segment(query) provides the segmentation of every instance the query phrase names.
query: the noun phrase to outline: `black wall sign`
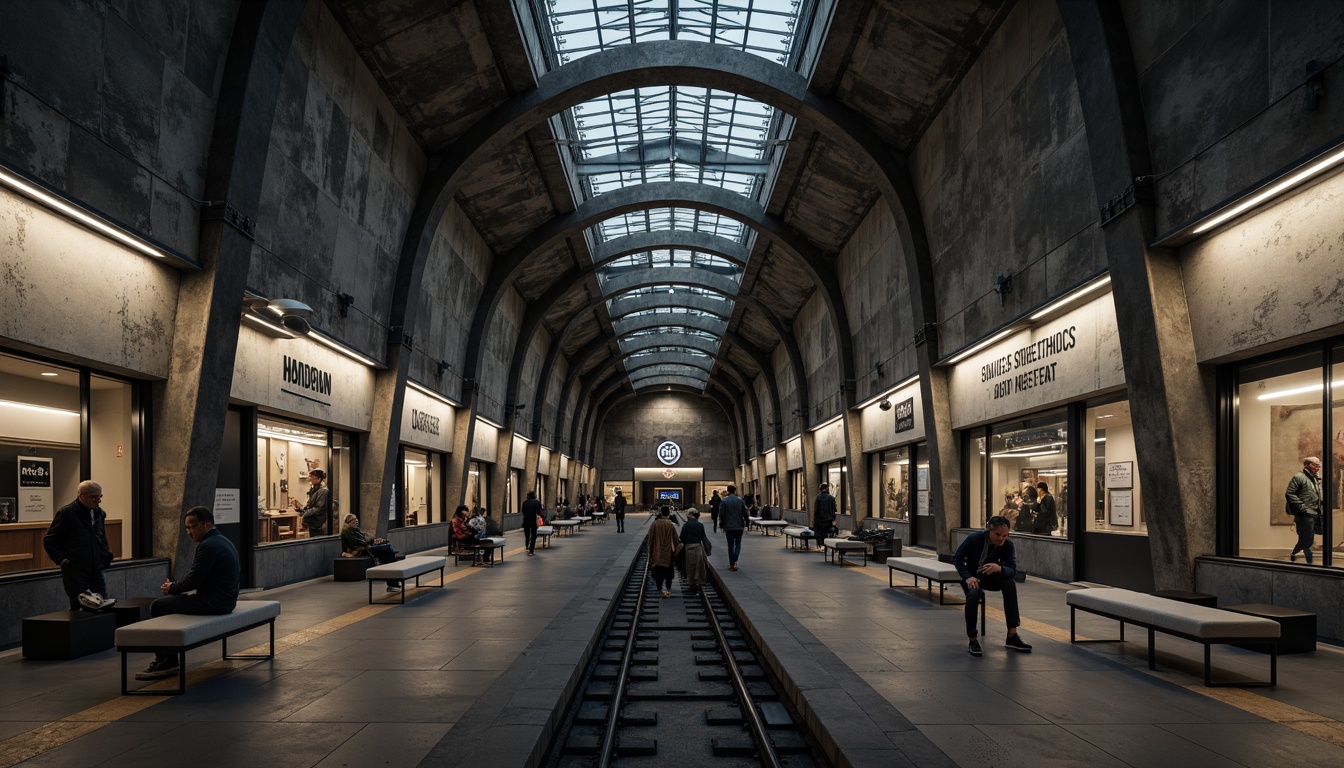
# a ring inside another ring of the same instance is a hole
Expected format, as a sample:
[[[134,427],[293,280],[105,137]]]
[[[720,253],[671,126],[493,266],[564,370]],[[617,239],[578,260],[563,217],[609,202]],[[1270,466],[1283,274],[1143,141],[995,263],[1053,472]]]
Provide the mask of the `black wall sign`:
[[[34,461],[20,457],[18,470],[19,478],[19,487],[24,488],[52,488],[52,480],[49,460]]]
[[[914,413],[913,396],[896,404],[895,409],[895,432],[900,433],[914,429]]]

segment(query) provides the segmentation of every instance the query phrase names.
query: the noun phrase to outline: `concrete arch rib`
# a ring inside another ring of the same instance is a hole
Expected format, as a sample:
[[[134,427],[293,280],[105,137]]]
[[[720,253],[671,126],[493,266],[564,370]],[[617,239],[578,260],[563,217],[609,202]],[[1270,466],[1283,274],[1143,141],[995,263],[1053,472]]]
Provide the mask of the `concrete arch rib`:
[[[740,288],[739,281],[711,271],[694,267],[677,267],[653,267],[624,274],[602,282],[603,295],[609,298],[630,291],[632,286],[636,287],[661,284],[682,285],[706,288],[728,296],[736,296]]]
[[[731,302],[715,298],[696,295],[658,294],[628,294],[612,298],[609,314],[613,321],[633,313],[652,309],[675,308],[685,307],[716,316],[726,321],[731,318],[733,307]]]
[[[652,376],[633,383],[637,392],[655,387],[680,384],[696,391],[703,391],[707,384],[707,380],[702,380],[680,375],[664,375]]]
[[[661,328],[681,329],[709,333],[721,337],[727,330],[727,321],[718,318],[686,313],[657,313],[635,317],[624,317],[613,320],[612,325],[618,337],[624,337],[638,332]]]
[[[635,387],[639,386],[640,382],[649,378],[666,375],[671,375],[699,381],[703,384],[710,380],[710,370],[678,363],[661,363],[642,367],[632,374],[628,374],[631,385]]]
[[[749,441],[747,430],[747,414],[742,400],[741,393],[734,390],[719,380],[712,380],[704,392],[712,397],[717,393],[723,400],[732,416],[736,446],[736,454],[739,462],[746,455],[747,447]]]
[[[650,232],[643,232],[612,239],[598,244],[592,248],[593,264],[599,266],[629,255],[654,250],[662,250],[673,248],[696,251],[722,257],[740,266],[746,266],[751,250],[745,245],[723,237],[702,232],[682,230],[665,230]]]
[[[735,387],[745,392],[750,406],[750,414],[744,414],[744,435],[749,439],[752,432],[747,425],[755,425],[756,444],[752,444],[747,439],[748,449],[753,445],[760,445],[762,438],[762,424],[763,412],[758,398],[750,380],[738,368],[728,365],[723,365],[718,369],[733,382]]]
[[[642,356],[632,361],[627,361],[626,371],[632,383],[652,370],[663,372],[683,372],[697,377],[702,373],[708,378],[715,364],[713,359],[675,353],[661,353]]]
[[[685,333],[661,332],[636,337],[618,336],[621,352],[628,357],[640,351],[660,347],[678,347],[698,350],[712,357],[718,354],[720,347],[720,340]]]

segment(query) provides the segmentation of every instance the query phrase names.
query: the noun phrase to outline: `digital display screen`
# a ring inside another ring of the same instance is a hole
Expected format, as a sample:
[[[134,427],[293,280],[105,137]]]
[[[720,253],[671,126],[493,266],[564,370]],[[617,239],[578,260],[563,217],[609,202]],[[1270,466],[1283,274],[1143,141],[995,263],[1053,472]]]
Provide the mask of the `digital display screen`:
[[[681,491],[674,489],[660,489],[658,492],[658,497],[660,501],[664,501],[679,502],[681,499]]]

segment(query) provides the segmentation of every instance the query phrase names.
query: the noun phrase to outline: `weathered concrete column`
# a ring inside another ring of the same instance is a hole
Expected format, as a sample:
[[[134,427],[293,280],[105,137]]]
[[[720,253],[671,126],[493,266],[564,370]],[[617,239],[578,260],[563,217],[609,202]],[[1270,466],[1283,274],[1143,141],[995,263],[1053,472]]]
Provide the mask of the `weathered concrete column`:
[[[950,531],[961,523],[961,458],[951,426],[951,419],[947,369],[932,367],[933,358],[937,355],[936,345],[927,343],[917,347],[922,382],[921,393],[926,433],[926,442],[930,465],[930,511],[934,521],[938,553],[952,552]]]
[[[820,477],[820,471],[815,462],[814,434],[804,426],[800,434],[800,453],[802,465],[801,467],[804,487],[803,492],[803,506],[802,511],[807,512],[810,523],[815,497],[819,491]]]
[[[304,4],[303,0],[278,0],[266,4],[246,3],[240,7],[227,56],[206,169],[205,200],[225,202],[203,212],[198,253],[204,270],[184,276],[180,285],[168,381],[155,387],[152,554],[174,558],[174,573],[180,578],[191,559],[192,542],[182,533],[181,512],[194,505],[213,505],[219,467],[219,453],[232,381],[241,317],[241,303],[247,285],[253,236],[223,219],[227,211],[236,211],[241,217],[256,220],[281,79]]]
[[[1214,495],[1216,434],[1210,380],[1197,363],[1180,267],[1176,254],[1148,248],[1155,231],[1150,187],[1135,187],[1135,179],[1151,174],[1151,162],[1137,74],[1121,10],[1105,0],[1073,1],[1059,3],[1072,55],[1087,136],[1097,201],[1109,201],[1129,191],[1133,204],[1102,225],[1135,436],[1144,447],[1138,457],[1156,587],[1160,589],[1191,589],[1194,583],[1193,558],[1215,552]]]
[[[534,439],[527,443],[526,455],[524,460],[525,464],[521,477],[523,485],[522,491],[525,498],[525,493],[535,489],[539,472],[540,446],[539,440]],[[544,507],[548,500],[539,498]]]
[[[846,451],[847,478],[846,485],[847,504],[854,519],[855,530],[862,528],[863,523],[870,513],[870,504],[871,490],[869,478],[869,468],[863,451],[862,412],[846,407],[843,420]]]
[[[562,494],[559,487],[560,477],[561,452],[557,446],[551,450],[548,471],[548,476],[552,479],[553,487],[550,489],[552,497],[551,501],[555,501],[561,498]]]
[[[509,474],[511,469],[513,437],[515,417],[511,413],[506,416],[504,428],[498,431],[495,460],[492,468],[489,488],[488,515],[493,524],[503,530],[503,517],[507,504]]]
[[[464,381],[463,386],[463,405],[454,421],[454,431],[453,452],[447,464],[448,470],[446,481],[446,501],[454,508],[463,503],[467,503],[466,492],[467,481],[475,432],[477,393],[476,387]]]

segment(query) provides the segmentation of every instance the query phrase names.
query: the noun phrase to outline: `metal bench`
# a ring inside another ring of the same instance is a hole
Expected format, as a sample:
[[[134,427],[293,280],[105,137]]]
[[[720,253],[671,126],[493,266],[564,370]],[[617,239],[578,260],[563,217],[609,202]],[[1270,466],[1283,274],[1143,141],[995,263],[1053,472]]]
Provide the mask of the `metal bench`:
[[[939,604],[945,605],[945,587],[947,583],[961,584],[961,578],[955,566],[931,558],[915,557],[891,557],[886,560],[889,571],[889,587],[894,587],[894,572],[899,571],[911,574],[914,578],[914,587],[918,587],[920,577],[926,579],[927,588],[930,594],[933,582],[940,583]]]
[[[866,568],[868,553],[868,546],[866,542],[835,538],[825,538],[823,542],[828,561],[843,566],[846,562],[846,553],[857,552],[861,554],[863,564]]]

